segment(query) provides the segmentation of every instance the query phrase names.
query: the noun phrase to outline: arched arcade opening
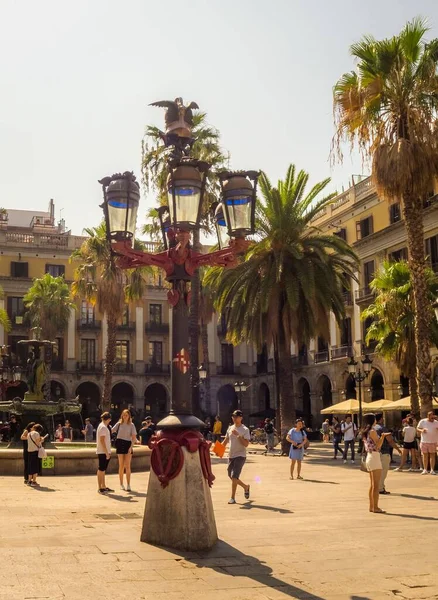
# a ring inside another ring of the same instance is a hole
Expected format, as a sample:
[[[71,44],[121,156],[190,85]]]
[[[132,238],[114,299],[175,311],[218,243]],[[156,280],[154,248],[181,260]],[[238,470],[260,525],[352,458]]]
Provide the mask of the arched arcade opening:
[[[87,417],[93,420],[93,425],[97,425],[100,421],[101,407],[100,409],[101,397],[100,390],[97,384],[89,381],[84,381],[76,389],[75,395],[79,397],[79,401],[82,405],[82,410],[81,414],[83,419]]]
[[[310,385],[307,379],[303,378],[299,378],[297,386],[298,386],[298,395],[302,401],[302,415],[301,415],[305,422],[306,427],[312,427],[312,417],[311,394]]]
[[[322,404],[322,408],[327,408],[333,404],[332,395],[332,387],[330,379],[325,375],[321,375],[318,380],[318,390]]]
[[[167,391],[164,385],[157,383],[151,383],[146,389],[144,393],[144,404],[145,416],[151,416],[154,422],[156,423],[164,417],[167,413]]]
[[[217,399],[218,411],[221,421],[223,425],[223,430],[225,430],[231,422],[231,416],[232,412],[238,408],[238,397],[233,385],[227,384],[218,389],[217,395]]]

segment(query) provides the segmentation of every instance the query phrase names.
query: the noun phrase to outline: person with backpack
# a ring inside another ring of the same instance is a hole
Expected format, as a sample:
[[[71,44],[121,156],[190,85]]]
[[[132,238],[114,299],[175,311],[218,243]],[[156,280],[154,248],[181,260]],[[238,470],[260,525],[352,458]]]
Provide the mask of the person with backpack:
[[[267,439],[267,452],[273,452],[274,450],[274,439],[275,429],[271,419],[267,418],[265,420],[264,429]]]
[[[353,420],[351,415],[346,415],[345,420],[341,425],[341,431],[343,435],[344,439],[344,447],[343,460],[344,464],[347,463],[348,448],[352,449],[351,450],[351,463],[354,464],[355,454],[355,441],[357,430],[357,428]]]
[[[333,423],[331,428],[333,435],[333,442],[334,454],[333,459],[337,459],[338,451],[343,456],[343,450],[339,445],[342,440],[342,432],[341,425],[337,417],[333,417]]]

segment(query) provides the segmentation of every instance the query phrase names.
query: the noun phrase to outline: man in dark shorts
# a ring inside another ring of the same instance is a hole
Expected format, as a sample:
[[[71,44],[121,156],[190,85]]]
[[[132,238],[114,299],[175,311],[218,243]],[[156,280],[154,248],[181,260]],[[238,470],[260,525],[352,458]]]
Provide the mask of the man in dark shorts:
[[[101,422],[97,428],[96,437],[96,446],[97,444],[96,453],[99,461],[97,473],[98,487],[98,492],[102,494],[115,491],[106,486],[105,479],[105,475],[111,456],[111,440],[109,428],[109,425],[111,421],[111,414],[108,412],[104,412],[101,416]]]
[[[232,482],[232,490],[231,497],[228,504],[236,504],[235,496],[238,485],[244,489],[244,495],[247,500],[250,496],[250,486],[242,482],[240,479],[241,472],[246,460],[246,449],[249,444],[250,438],[250,432],[248,428],[242,424],[243,414],[240,410],[235,410],[232,415],[233,424],[228,429],[223,444],[225,448],[229,441],[230,445],[228,471],[228,475]]]

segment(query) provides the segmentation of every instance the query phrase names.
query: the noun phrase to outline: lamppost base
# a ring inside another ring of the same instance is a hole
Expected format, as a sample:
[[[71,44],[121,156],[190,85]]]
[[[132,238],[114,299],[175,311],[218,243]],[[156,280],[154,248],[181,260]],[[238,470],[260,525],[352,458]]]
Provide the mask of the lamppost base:
[[[198,430],[204,427],[205,425],[200,419],[195,416],[191,414],[176,414],[171,412],[170,414],[160,421],[157,425],[157,430],[176,430],[189,429]]]
[[[156,545],[164,546],[185,551],[194,551],[209,550],[214,546],[218,539],[209,484],[205,477],[201,463],[200,449],[191,453],[187,447],[181,447],[183,462],[182,467],[178,475],[169,481],[165,487],[151,467],[146,505],[141,537],[141,541]]]

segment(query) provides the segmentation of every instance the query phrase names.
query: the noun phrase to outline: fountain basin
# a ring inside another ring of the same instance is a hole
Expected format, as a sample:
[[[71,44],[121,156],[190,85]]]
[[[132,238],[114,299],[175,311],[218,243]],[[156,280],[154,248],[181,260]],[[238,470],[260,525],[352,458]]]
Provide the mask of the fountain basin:
[[[62,448],[58,447],[47,449],[47,455],[54,458],[54,463],[53,468],[44,468],[42,471],[43,476],[50,475],[95,475],[97,470],[97,458],[95,445],[82,445],[78,443],[77,448],[72,444],[67,448]],[[5,475],[16,475],[23,476],[23,449],[13,448],[0,449],[0,476]],[[151,450],[146,446],[134,446],[134,451],[132,461],[132,472],[148,471],[150,467],[150,458]],[[110,475],[118,472],[118,461],[115,449],[112,449],[111,459],[107,471]]]

